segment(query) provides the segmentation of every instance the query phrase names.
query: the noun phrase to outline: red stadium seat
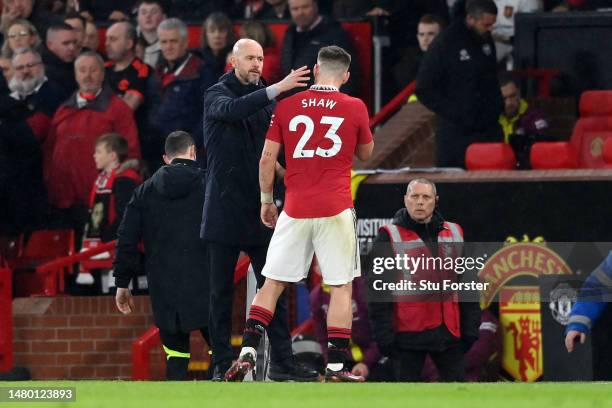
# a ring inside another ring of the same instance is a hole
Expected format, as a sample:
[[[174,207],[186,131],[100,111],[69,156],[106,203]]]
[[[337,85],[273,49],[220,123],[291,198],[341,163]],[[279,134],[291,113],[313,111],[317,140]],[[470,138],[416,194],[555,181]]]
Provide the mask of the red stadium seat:
[[[612,116],[612,91],[606,90],[592,90],[583,92],[580,98],[579,109],[581,118],[588,117]]]
[[[467,170],[516,170],[516,158],[513,150],[508,144],[502,143],[473,143],[467,149],[465,158]]]
[[[605,141],[604,143],[603,150],[603,158],[605,165],[605,167],[610,168],[612,168],[612,137],[608,137]]]
[[[573,169],[578,167],[578,159],[574,148],[572,144],[568,142],[540,142],[534,144],[531,149],[530,158],[532,168],[537,170],[550,169]]]
[[[36,268],[42,264],[63,257],[69,256],[74,253],[75,245],[75,234],[73,230],[44,230],[33,232],[24,247],[22,253],[18,258],[11,260],[7,260],[9,265],[14,270],[15,294],[16,297],[23,297],[35,295],[54,295],[58,293],[58,287],[63,287],[63,273],[60,277],[57,273],[49,274],[42,274],[36,273]]]

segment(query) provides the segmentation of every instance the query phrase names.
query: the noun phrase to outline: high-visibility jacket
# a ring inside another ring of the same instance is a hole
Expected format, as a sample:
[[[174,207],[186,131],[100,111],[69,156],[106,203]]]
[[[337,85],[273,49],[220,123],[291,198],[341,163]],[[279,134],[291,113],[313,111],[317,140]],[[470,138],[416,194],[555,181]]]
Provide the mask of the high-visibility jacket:
[[[441,300],[437,301],[430,295],[424,295],[427,299],[421,300],[423,295],[416,295],[413,300],[394,302],[394,332],[419,332],[436,328],[443,324],[447,327],[450,333],[459,338],[460,334],[460,310],[458,300],[458,294],[455,292],[450,295],[442,293],[439,295]],[[390,224],[383,227],[390,236],[393,249],[396,255],[402,255],[406,254],[412,257],[432,257],[431,253],[425,242],[413,231],[394,224]],[[438,256],[443,258],[459,256],[458,250],[463,242],[463,232],[461,227],[457,224],[445,221],[442,229],[438,234]],[[434,282],[440,282],[445,274],[444,270],[417,270],[411,276],[411,280],[418,283],[423,280]],[[454,272],[450,273],[447,277],[451,278]]]

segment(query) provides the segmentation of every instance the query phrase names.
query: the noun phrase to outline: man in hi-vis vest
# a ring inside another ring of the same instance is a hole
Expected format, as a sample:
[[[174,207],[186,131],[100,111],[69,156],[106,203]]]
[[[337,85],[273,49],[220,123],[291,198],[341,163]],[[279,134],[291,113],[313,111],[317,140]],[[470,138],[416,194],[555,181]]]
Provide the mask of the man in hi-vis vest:
[[[386,303],[373,301],[369,306],[371,325],[381,354],[392,358],[396,364],[396,376],[399,381],[420,381],[425,360],[428,354],[438,369],[441,381],[465,381],[464,354],[478,338],[481,311],[478,302],[459,302],[460,293],[449,291],[438,291],[434,293],[416,289],[412,294]],[[389,243],[394,255],[407,255],[414,259],[455,258],[460,255],[463,241],[463,230],[458,224],[446,221],[436,210],[438,199],[435,184],[423,177],[409,182],[404,200],[405,208],[399,209],[391,223],[380,228],[375,244],[379,246]],[[419,285],[421,281],[438,283],[451,279],[462,280],[455,270],[436,267],[425,267],[412,271],[409,279]]]

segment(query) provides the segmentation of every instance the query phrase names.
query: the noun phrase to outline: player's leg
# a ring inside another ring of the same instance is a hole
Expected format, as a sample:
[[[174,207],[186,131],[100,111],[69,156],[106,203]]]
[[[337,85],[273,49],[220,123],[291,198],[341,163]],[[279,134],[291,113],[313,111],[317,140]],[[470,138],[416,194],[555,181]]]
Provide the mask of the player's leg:
[[[306,276],[308,269],[307,264],[312,260],[313,250],[311,239],[311,224],[307,220],[291,218],[282,212],[278,220],[268,251],[265,265],[262,274],[266,280],[254,299],[250,309],[243,337],[243,345],[239,358],[226,373],[225,377],[226,381],[242,381],[246,373],[254,367],[257,354],[256,349],[263,333],[273,319],[277,301],[288,282],[298,282]]]
[[[353,375],[345,369],[345,365],[351,334],[352,316],[352,281],[355,277],[360,275],[360,270],[356,232],[356,219],[353,209],[348,209],[335,216],[317,219],[314,228],[313,243],[322,274],[324,283],[331,287],[331,293],[327,319],[328,335],[328,364],[326,370],[326,379],[332,381],[355,382],[365,381],[363,377]]]

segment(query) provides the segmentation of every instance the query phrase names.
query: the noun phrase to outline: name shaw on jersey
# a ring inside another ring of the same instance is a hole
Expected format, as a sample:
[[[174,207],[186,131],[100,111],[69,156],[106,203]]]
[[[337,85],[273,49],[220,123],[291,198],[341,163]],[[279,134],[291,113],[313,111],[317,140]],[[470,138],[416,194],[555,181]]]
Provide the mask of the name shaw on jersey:
[[[338,102],[330,99],[309,98],[307,99],[303,99],[301,100],[301,104],[303,108],[314,107],[321,107],[330,109],[330,110],[334,108],[334,107],[337,103]]]

